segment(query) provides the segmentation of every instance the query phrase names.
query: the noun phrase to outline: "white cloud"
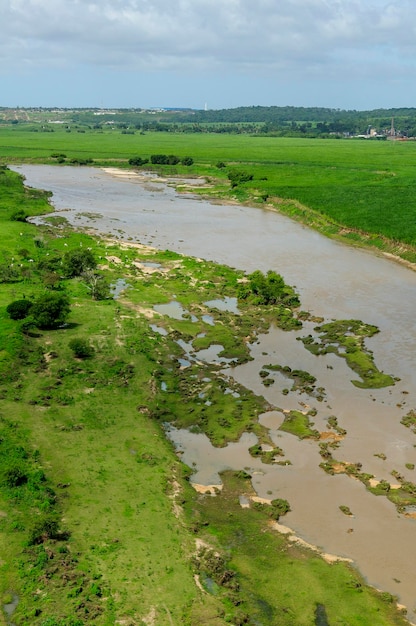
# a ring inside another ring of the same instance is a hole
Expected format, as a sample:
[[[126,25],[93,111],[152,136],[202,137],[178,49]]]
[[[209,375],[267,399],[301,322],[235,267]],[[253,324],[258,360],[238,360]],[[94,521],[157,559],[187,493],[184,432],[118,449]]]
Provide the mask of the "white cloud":
[[[33,66],[59,62],[66,65],[72,62],[115,66],[120,65],[141,68],[151,67],[183,68],[184,63],[201,68],[217,65],[285,67],[292,70],[300,62],[305,70],[318,64],[325,66],[335,58],[348,60],[350,51],[362,51],[365,65],[367,51],[381,45],[396,52],[409,47],[413,50],[416,44],[412,24],[416,22],[416,6],[409,2],[385,2],[373,0],[362,3],[355,0],[289,0],[277,2],[273,0],[190,0],[115,0],[98,2],[91,0],[0,0],[1,23],[0,30],[0,59],[9,66],[28,64]]]
[[[284,81],[345,81],[364,80],[376,76],[403,76],[403,86],[415,72],[416,46],[416,4],[411,0],[264,0],[111,0],[0,0],[0,75],[21,74],[21,68],[32,71],[32,75],[51,69],[89,68],[91,72],[122,71],[162,75],[168,72],[195,77],[206,74],[247,76]]]

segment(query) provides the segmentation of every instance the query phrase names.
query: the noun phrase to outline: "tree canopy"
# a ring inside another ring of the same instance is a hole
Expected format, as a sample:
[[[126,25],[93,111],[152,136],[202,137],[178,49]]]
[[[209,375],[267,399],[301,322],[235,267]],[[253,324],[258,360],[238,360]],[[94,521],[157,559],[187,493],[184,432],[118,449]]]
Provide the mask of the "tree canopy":
[[[239,299],[248,299],[257,304],[263,305],[278,304],[283,304],[289,307],[297,307],[300,303],[299,299],[293,288],[285,283],[283,277],[270,269],[265,276],[259,269],[248,276],[248,282],[241,285],[239,292]]]
[[[66,320],[70,312],[70,305],[68,296],[66,294],[55,292],[49,292],[41,296],[35,300],[30,310],[30,313],[35,325],[41,329],[55,328],[63,324]]]
[[[66,253],[63,260],[64,270],[66,277],[70,278],[81,275],[84,272],[88,270],[94,269],[97,265],[96,259],[91,251],[87,249],[80,248],[80,249],[71,250]]]

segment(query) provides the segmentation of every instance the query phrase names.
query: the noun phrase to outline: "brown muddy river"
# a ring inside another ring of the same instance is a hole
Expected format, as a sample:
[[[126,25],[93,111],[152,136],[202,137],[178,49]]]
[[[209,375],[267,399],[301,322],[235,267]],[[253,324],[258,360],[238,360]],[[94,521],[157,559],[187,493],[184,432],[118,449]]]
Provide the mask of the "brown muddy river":
[[[378,390],[359,389],[350,382],[355,377],[342,358],[331,355],[316,357],[307,352],[296,336],[311,333],[313,323],[298,333],[272,329],[251,346],[253,362],[223,371],[282,409],[316,408],[315,429],[328,431],[327,418],[333,414],[347,434],[333,454],[338,460],[362,463],[362,470],[391,483],[397,482],[390,473],[395,470],[409,481],[416,482],[416,470],[409,469],[416,461],[416,436],[399,422],[410,409],[416,408],[416,273],[390,260],[333,242],[273,211],[237,206],[222,206],[179,194],[170,186],[149,176],[123,175],[92,168],[23,166],[12,168],[24,174],[28,185],[53,191],[53,205],[72,225],[92,228],[101,233],[212,260],[249,271],[273,269],[283,275],[286,281],[296,287],[301,297],[302,308],[326,319],[358,319],[380,327],[380,333],[365,343],[373,352],[378,369],[401,379],[394,386]],[[244,435],[241,441],[220,449],[214,448],[205,436],[172,429],[169,435],[182,452],[182,459],[195,470],[193,483],[220,484],[219,472],[226,468],[249,468],[253,476],[253,485],[259,496],[267,498],[282,497],[290,502],[292,510],[283,520],[299,537],[329,553],[352,559],[370,584],[396,595],[408,608],[409,619],[415,621],[416,597],[416,520],[400,515],[385,497],[371,495],[360,482],[344,475],[329,476],[321,468],[318,444],[310,440],[302,441],[277,429],[284,418],[280,411],[262,415],[262,421],[291,464],[286,466],[266,465],[248,455],[248,448],[255,442],[252,435]],[[273,372],[274,384],[265,388],[259,375],[260,367],[271,363],[307,370],[317,378],[317,386],[325,387],[326,395],[322,402],[298,392],[281,393],[288,384],[279,373]],[[348,506],[354,516],[347,516],[338,508],[342,505]]]

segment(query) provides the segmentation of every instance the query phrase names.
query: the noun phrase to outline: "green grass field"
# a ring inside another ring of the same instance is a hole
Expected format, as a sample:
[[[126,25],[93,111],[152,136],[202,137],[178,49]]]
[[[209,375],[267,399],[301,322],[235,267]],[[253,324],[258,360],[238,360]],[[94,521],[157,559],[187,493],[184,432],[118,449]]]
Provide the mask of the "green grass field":
[[[386,246],[385,238],[391,241],[390,248],[409,260],[415,260],[416,232],[415,180],[416,142],[348,140],[320,140],[219,134],[149,133],[123,134],[117,129],[102,131],[87,130],[66,132],[62,127],[52,132],[31,132],[23,127],[0,127],[0,153],[2,163],[32,162],[39,163],[56,163],[51,154],[66,154],[66,163],[74,159],[92,159],[95,165],[111,164],[128,168],[128,159],[135,156],[148,158],[153,154],[175,154],[180,157],[191,156],[195,161],[191,167],[167,167],[158,168],[169,174],[184,173],[207,176],[215,183],[211,193],[225,198],[234,197],[241,201],[270,203],[300,219],[306,220],[330,235],[341,235],[352,243],[363,241],[362,232],[370,233],[370,237],[364,238],[369,244],[381,248]],[[253,180],[230,191],[226,174],[232,167],[253,173]],[[221,170],[215,166],[221,161],[227,166]]]

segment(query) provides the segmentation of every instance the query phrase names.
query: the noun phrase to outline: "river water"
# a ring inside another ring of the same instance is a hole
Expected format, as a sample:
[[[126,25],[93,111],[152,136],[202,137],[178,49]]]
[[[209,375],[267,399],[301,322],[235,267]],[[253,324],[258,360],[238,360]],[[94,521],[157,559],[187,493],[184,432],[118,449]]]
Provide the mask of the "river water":
[[[416,462],[415,435],[399,423],[404,414],[416,407],[416,370],[414,366],[416,345],[416,273],[389,259],[339,244],[271,210],[237,206],[224,206],[177,193],[172,186],[151,176],[90,168],[22,166],[12,168],[26,176],[26,185],[53,191],[52,204],[72,225],[93,228],[98,233],[212,260],[249,271],[274,269],[299,291],[303,309],[326,319],[358,319],[380,327],[380,333],[367,341],[379,369],[400,379],[395,386],[377,390],[363,390],[351,385],[354,375],[343,360],[333,355],[317,357],[310,354],[296,338],[312,331],[313,324],[298,332],[286,333],[276,328],[261,337],[250,347],[254,361],[223,371],[247,387],[262,395],[273,404],[285,409],[316,408],[315,427],[322,431],[328,430],[326,419],[333,414],[347,434],[334,454],[338,460],[362,463],[364,471],[394,484],[393,469],[412,482],[416,482],[416,470],[409,469]],[[183,461],[196,470],[192,481],[205,485],[221,483],[218,472],[225,468],[238,469],[247,468],[252,472],[254,489],[261,498],[287,498],[293,509],[283,520],[297,535],[326,552],[352,559],[370,584],[394,594],[408,607],[410,620],[416,607],[416,520],[399,515],[387,498],[370,494],[360,482],[344,475],[330,476],[318,467],[321,460],[317,443],[309,440],[300,441],[278,429],[283,417],[281,412],[271,412],[260,417],[276,444],[282,448],[291,466],[265,465],[248,454],[253,436],[244,435],[241,441],[220,449],[213,448],[206,437],[172,429],[169,435],[181,450]],[[298,392],[281,395],[288,384],[279,373],[272,373],[276,383],[265,388],[259,375],[260,366],[274,363],[308,371],[317,378],[317,386],[325,387],[326,395],[322,402]],[[342,505],[349,506],[354,516],[347,516],[338,508]]]

